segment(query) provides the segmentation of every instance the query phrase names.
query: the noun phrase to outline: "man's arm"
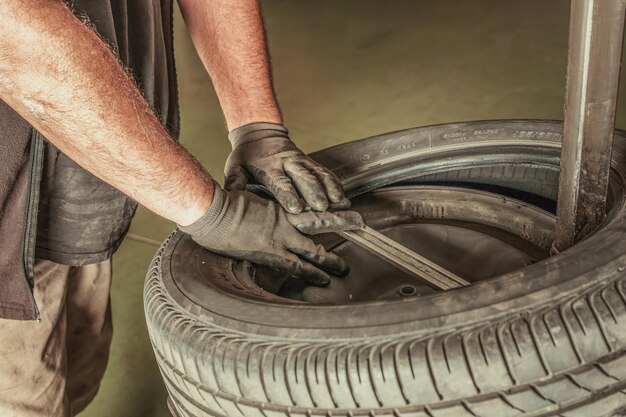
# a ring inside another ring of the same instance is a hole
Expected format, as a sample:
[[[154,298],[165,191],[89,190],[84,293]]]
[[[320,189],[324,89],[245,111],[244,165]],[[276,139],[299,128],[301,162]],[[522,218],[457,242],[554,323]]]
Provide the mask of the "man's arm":
[[[104,181],[109,183],[159,215],[183,225],[190,224],[202,216],[211,204],[213,187],[210,177],[184,149],[174,142],[146,102],[136,86],[107,46],[95,33],[76,18],[61,0],[13,0],[0,3],[0,98],[12,107],[64,153]]]
[[[282,206],[291,213],[300,213],[307,205],[315,210],[323,211],[330,207],[336,209],[349,208],[349,201],[345,198],[341,184],[334,174],[305,155],[289,138],[287,129],[282,126],[282,119],[273,90],[266,42],[259,0],[179,0],[184,18],[197,51],[211,77],[225,115],[233,150],[226,163],[226,188],[234,190],[244,190],[250,177],[267,187]]]
[[[335,230],[360,228],[364,222],[357,213],[309,213],[290,217],[274,203],[245,192],[225,192],[218,187],[214,187],[210,177],[185,150],[173,141],[145,101],[137,88],[113,54],[97,35],[75,17],[61,0],[0,0],[0,97],[23,116],[50,141],[79,164],[158,214],[175,222],[199,244],[218,253],[272,267],[286,275],[300,276],[313,283],[325,285],[330,279],[323,270],[344,275],[348,268],[341,259],[305,237],[296,228],[308,233],[325,230],[329,224]]]
[[[269,122],[282,124],[282,119],[274,93],[259,0],[178,0],[186,24],[200,58],[210,75],[224,113],[229,131],[252,122]]]

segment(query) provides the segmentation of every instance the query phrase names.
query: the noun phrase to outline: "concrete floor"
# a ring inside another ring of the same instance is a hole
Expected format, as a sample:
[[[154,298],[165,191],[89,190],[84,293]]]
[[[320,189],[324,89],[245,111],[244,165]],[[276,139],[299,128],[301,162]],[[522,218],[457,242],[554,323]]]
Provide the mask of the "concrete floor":
[[[337,1],[327,0],[264,0],[264,7],[277,91],[292,138],[307,152],[342,142],[408,127],[465,120],[519,118],[562,119],[566,60],[569,2],[565,0],[449,0]],[[166,394],[153,358],[143,317],[142,294],[143,278],[156,247],[127,239],[114,258],[113,310],[115,331],[110,364],[99,395],[82,417],[169,417],[165,403]],[[224,123],[208,78],[195,54],[178,14],[176,20],[176,47],[182,114],[182,142],[218,180],[223,181],[222,167],[229,150]],[[174,226],[141,209],[133,224],[131,233],[162,241]],[[618,111],[618,127],[626,128],[626,101],[624,92]]]

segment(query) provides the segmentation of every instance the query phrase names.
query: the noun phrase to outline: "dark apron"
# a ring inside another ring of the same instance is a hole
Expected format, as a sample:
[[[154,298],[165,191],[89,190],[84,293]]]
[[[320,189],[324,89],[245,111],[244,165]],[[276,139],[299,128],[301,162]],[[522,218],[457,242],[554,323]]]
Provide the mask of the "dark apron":
[[[32,296],[33,275],[32,268],[35,257],[69,265],[81,265],[98,262],[109,258],[119,246],[128,229],[137,205],[123,194],[96,178],[49,144],[6,104],[0,102],[0,210],[0,318],[25,319],[36,319],[38,315]],[[179,134],[179,122],[172,34],[172,0],[75,0],[67,2],[77,16],[88,22],[107,41],[137,82],[147,100],[175,139]]]

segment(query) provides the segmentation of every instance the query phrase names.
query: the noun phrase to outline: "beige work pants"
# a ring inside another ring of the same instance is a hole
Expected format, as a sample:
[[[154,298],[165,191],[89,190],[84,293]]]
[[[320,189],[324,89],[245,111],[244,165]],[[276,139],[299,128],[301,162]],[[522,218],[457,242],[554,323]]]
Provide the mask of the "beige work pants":
[[[35,283],[34,294],[41,313],[41,323],[6,320],[0,319],[0,417],[67,417],[74,416],[85,408],[96,394],[107,364],[112,333],[109,293],[111,281],[111,261],[78,267],[74,267],[38,260],[35,265]]]

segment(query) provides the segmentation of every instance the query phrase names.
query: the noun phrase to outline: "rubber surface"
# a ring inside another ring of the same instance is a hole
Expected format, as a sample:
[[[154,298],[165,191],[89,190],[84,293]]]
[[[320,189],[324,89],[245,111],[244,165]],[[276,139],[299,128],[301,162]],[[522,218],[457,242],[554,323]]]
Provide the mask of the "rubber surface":
[[[446,293],[398,301],[336,306],[321,306],[280,299],[238,279],[238,263],[187,246],[188,239],[176,232],[156,254],[145,284],[146,317],[156,356],[172,401],[171,408],[180,416],[303,416],[487,417],[522,416],[626,416],[626,278],[625,159],[626,140],[621,132],[616,136],[610,192],[610,210],[606,222],[594,235],[565,252],[518,271]],[[497,121],[435,126],[393,133],[333,147],[316,154],[316,158],[339,174],[351,196],[394,183],[446,182],[495,185],[555,199],[558,176],[558,157],[561,125],[557,123],[532,121]],[[198,266],[194,274],[176,274],[184,265],[193,264],[199,255],[211,273]]]

